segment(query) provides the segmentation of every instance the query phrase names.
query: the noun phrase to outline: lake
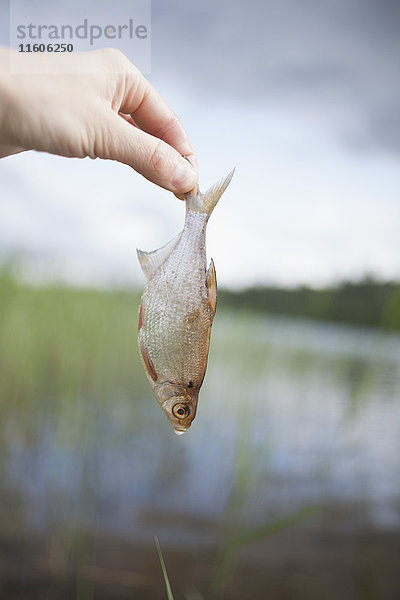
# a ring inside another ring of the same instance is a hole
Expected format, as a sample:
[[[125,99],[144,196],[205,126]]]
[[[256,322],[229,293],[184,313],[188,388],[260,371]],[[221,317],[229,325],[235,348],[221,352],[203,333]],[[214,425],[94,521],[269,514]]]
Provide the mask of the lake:
[[[400,589],[400,336],[375,330],[231,312],[219,308],[213,330],[209,365],[195,421],[187,434],[177,438],[155,399],[140,367],[135,338],[137,299],[126,294],[56,291],[30,290],[28,296],[17,288],[7,296],[0,349],[1,438],[0,485],[0,593],[3,598],[160,598],[167,597],[153,536],[158,535],[175,598],[262,599],[396,599]]]

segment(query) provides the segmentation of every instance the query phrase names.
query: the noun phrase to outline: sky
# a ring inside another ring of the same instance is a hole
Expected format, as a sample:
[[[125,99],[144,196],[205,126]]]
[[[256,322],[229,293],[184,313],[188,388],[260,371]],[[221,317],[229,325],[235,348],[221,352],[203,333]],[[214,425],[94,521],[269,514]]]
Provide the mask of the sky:
[[[236,166],[235,176],[209,221],[207,252],[215,261],[219,284],[235,288],[261,284],[292,286],[300,284],[319,286],[371,274],[381,279],[400,278],[400,4],[395,0],[310,0],[189,2],[178,0],[152,0],[151,71],[146,75],[178,114],[188,132],[199,158],[201,190],[205,189]],[[70,159],[32,152],[0,160],[0,256],[23,255],[27,273],[40,278],[59,278],[85,285],[144,284],[134,249],[152,250],[164,244],[182,228],[185,206],[167,191],[159,189],[126,166],[107,161]],[[0,41],[7,43],[8,20],[4,18],[0,26]]]

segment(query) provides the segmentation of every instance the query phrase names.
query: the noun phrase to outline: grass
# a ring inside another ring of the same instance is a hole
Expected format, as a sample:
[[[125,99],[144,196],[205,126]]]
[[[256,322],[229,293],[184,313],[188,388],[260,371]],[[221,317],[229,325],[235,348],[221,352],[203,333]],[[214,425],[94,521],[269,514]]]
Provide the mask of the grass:
[[[157,411],[147,410],[147,404],[143,401],[143,416],[138,413],[141,396],[151,394],[139,360],[136,337],[139,293],[131,291],[106,291],[46,285],[39,288],[18,283],[10,271],[2,270],[0,276],[0,477],[2,464],[6,464],[6,452],[17,441],[23,440],[26,446],[41,437],[36,433],[44,419],[52,419],[51,427],[60,443],[66,442],[81,454],[81,440],[88,442],[92,436],[97,436],[99,446],[105,444],[101,431],[96,431],[96,421],[90,411],[112,410],[119,398],[129,398],[129,404],[136,403],[136,421],[128,415],[133,411],[127,411],[121,419],[129,436]],[[221,525],[214,569],[210,583],[209,598],[216,598],[232,576],[240,553],[252,544],[278,534],[311,516],[316,507],[306,506],[284,517],[272,518],[249,529],[243,516],[257,487],[257,455],[267,456],[267,449],[254,447],[252,435],[255,414],[251,414],[251,404],[246,400],[243,413],[238,416],[242,431],[238,436],[232,483]],[[354,366],[355,378],[359,385],[354,392],[354,412],[365,396],[364,387],[374,385],[374,377],[380,374],[381,365],[366,360],[353,364],[348,357],[338,357],[334,354],[316,356],[314,349],[309,356],[301,350],[269,345],[264,334],[257,335],[259,325],[258,316],[245,315],[231,319],[229,313],[224,326],[223,307],[219,307],[221,338],[214,330],[212,350],[221,365],[222,360],[239,371],[246,387],[249,375],[257,377],[268,368],[272,372],[283,363],[292,362],[290,370],[297,368],[302,372],[312,364],[322,371],[331,372],[340,358],[347,370]],[[155,539],[168,599],[174,597],[159,542]],[[86,467],[90,477],[84,471],[81,478],[97,492],[94,469]],[[192,591],[186,600],[203,600],[200,592]],[[81,584],[79,598],[90,592]],[[351,371],[348,376],[352,390],[353,375]],[[109,428],[115,427],[109,416]]]
[[[321,508],[317,505],[309,504],[304,506],[283,517],[268,520],[252,528],[244,527],[242,523],[243,513],[256,486],[256,476],[254,466],[257,462],[256,457],[261,455],[266,457],[265,448],[253,448],[251,435],[252,425],[255,415],[248,411],[247,406],[240,405],[238,419],[241,429],[241,435],[237,437],[231,489],[226,502],[224,514],[221,521],[220,538],[207,597],[211,600],[217,598],[232,576],[240,553],[251,544],[267,539],[300,523],[311,517]],[[173,600],[173,594],[158,538],[154,536],[164,579],[168,600]],[[186,594],[186,600],[204,600],[203,596],[196,589]]]
[[[65,434],[70,414],[79,415],[87,401],[93,400],[97,407],[112,398],[137,396],[147,389],[138,354],[136,337],[139,294],[134,292],[110,291],[49,286],[36,287],[18,284],[9,271],[0,272],[0,419],[18,419],[13,423],[14,434],[28,435],[39,414],[57,415],[57,422],[66,424]]]
[[[155,538],[155,542],[160,562],[164,579],[166,589],[167,593],[167,599],[170,600],[174,600],[174,599],[169,579],[164,560],[159,542],[159,541],[156,535]]]
[[[309,518],[316,513],[319,507],[315,505],[307,505],[282,518],[268,521],[260,526],[254,528],[241,531],[235,531],[222,542],[216,557],[214,572],[211,582],[208,596],[209,600],[216,598],[233,573],[234,565],[241,551],[251,544],[265,539],[275,535]],[[167,600],[174,600],[173,594],[168,574],[158,538],[155,535],[155,542],[160,562],[167,595]],[[186,600],[204,600],[204,597],[197,590],[186,593]]]
[[[268,521],[261,525],[251,529],[234,531],[222,544],[217,555],[213,579],[211,583],[210,592],[211,597],[215,597],[217,593],[225,584],[232,574],[235,562],[237,560],[239,553],[251,544],[273,536],[305,520],[313,515],[319,508],[314,505],[307,505],[285,517]]]

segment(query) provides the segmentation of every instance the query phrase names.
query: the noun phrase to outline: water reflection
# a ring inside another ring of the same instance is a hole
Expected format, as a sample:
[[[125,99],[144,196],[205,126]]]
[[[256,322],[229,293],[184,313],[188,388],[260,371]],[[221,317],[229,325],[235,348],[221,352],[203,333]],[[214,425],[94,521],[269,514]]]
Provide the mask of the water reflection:
[[[107,585],[102,597],[125,597],[156,598],[163,586],[152,538],[158,534],[178,592],[199,587],[205,597],[212,581],[216,598],[263,597],[267,581],[276,598],[319,597],[318,578],[309,573],[310,564],[335,573],[331,597],[394,598],[395,585],[400,585],[393,552],[400,528],[400,336],[326,324],[220,313],[214,327],[208,374],[201,395],[196,421],[187,435],[177,439],[157,405],[141,371],[134,342],[134,322],[121,325],[119,349],[122,362],[134,356],[129,376],[102,344],[109,344],[107,325],[89,352],[80,354],[82,376],[74,383],[59,380],[68,376],[52,352],[41,358],[50,362],[47,373],[57,384],[24,382],[24,377],[36,378],[34,371],[19,374],[22,381],[2,382],[7,391],[31,385],[28,393],[2,397],[0,432],[2,443],[1,476],[1,541],[4,578],[9,598],[16,597],[24,579],[32,592],[36,576],[58,597],[70,590],[71,596],[92,597],[98,586]],[[358,596],[342,584],[350,547],[357,535],[373,537],[360,544],[360,558],[354,557],[353,571],[367,574],[372,560],[364,559],[374,546],[388,560],[382,572],[388,585],[384,597],[376,580],[367,586],[370,593]],[[29,544],[35,544],[34,558],[16,569]],[[15,550],[13,561],[3,548],[12,543]],[[292,561],[291,577],[284,575],[286,561]],[[293,550],[308,543],[308,552],[297,554]],[[248,582],[245,593],[238,580]]]

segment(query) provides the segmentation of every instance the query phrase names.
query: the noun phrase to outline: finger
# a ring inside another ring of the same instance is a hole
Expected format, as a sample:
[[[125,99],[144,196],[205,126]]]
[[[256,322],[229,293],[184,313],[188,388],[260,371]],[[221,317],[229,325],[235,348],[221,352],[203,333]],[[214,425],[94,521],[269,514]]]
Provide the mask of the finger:
[[[0,158],[3,158],[26,151],[26,149],[24,148],[6,145],[7,144],[0,144]]]
[[[191,190],[196,185],[197,175],[190,163],[186,160],[173,148],[163,141],[146,133],[130,124],[115,113],[111,113],[110,117],[103,121],[102,133],[99,137],[100,141],[96,148],[96,155],[100,158],[106,158],[116,160],[130,166],[145,177],[158,185],[175,193],[185,193]]]
[[[144,77],[136,67],[131,64],[126,79],[125,93],[122,100],[120,110],[124,112],[130,113],[136,124],[143,130],[151,135],[163,140],[174,148],[183,156],[188,157],[196,168],[197,163],[193,148],[189,140],[186,132],[182,124],[177,116],[160,95]]]
[[[185,157],[194,168],[196,172],[197,174],[198,172],[198,167],[197,158],[194,154],[192,157]],[[185,194],[181,194],[175,193],[174,195],[180,200],[185,201]],[[198,184],[196,184],[197,190],[198,192]]]

